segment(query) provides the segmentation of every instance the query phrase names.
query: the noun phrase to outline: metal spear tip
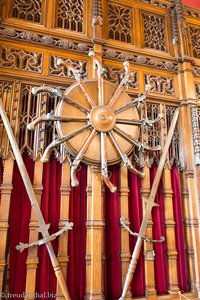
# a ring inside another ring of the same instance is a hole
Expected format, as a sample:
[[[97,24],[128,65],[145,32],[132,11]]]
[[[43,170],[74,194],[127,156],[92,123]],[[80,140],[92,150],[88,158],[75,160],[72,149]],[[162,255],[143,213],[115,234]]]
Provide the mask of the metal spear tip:
[[[60,58],[58,59],[57,60],[57,64],[58,66],[62,65],[64,61],[62,61],[64,60]]]

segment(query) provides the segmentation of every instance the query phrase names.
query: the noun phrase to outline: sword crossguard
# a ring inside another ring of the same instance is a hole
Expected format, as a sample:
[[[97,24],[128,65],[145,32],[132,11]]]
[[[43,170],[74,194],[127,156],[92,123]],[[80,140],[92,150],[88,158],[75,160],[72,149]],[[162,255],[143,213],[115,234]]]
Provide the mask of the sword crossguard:
[[[30,243],[30,244],[21,242],[15,247],[18,251],[22,252],[26,249],[32,247],[34,247],[42,245],[50,242],[54,240],[63,233],[68,230],[72,230],[73,224],[72,222],[66,222],[64,227],[62,229],[55,233],[51,235],[49,235],[35,242]],[[45,224],[45,226],[40,226],[38,230],[36,231],[40,232],[43,232],[49,229],[50,225],[51,224]]]
[[[131,231],[131,229],[126,225],[124,221],[125,219],[121,217],[120,220],[120,222],[125,229],[133,236],[142,238],[145,242],[156,243],[160,243],[166,240],[165,239],[162,235],[160,239],[161,240],[155,240],[141,235],[141,234]]]

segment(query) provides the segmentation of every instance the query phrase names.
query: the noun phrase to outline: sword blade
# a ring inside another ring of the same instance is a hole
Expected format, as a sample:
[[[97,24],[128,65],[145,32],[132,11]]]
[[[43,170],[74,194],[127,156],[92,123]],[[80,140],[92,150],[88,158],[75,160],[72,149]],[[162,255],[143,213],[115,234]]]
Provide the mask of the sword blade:
[[[27,171],[14,135],[12,129],[5,111],[3,105],[1,98],[0,100],[0,114],[4,125],[11,145],[17,164],[24,184],[31,203],[32,208],[34,209],[39,226],[43,228],[42,229],[41,233],[44,239],[45,238],[50,236],[41,211],[39,205],[37,201],[36,196],[34,191]],[[46,245],[55,273],[56,276],[64,296],[66,300],[70,300],[70,298],[68,290],[62,273],[57,259],[55,254],[51,243],[50,242],[46,244]]]

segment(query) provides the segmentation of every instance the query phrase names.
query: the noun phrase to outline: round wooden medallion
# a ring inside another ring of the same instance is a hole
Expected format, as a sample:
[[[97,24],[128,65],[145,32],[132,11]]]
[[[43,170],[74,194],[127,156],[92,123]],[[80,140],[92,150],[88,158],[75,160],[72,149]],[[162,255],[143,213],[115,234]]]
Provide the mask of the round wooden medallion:
[[[79,152],[89,136],[92,130],[95,129],[97,133],[88,148],[83,158],[83,161],[90,164],[100,165],[100,133],[102,132],[106,133],[106,143],[107,161],[109,165],[117,163],[121,161],[121,157],[118,152],[109,135],[109,132],[112,131],[116,141],[125,154],[129,155],[133,149],[133,144],[128,141],[122,135],[118,134],[115,128],[118,128],[133,138],[137,140],[139,136],[139,127],[129,124],[121,124],[117,123],[117,119],[124,119],[129,120],[134,119],[139,120],[139,116],[136,107],[132,107],[119,113],[115,114],[116,110],[128,103],[132,100],[123,90],[120,94],[114,104],[110,109],[107,105],[112,97],[118,86],[105,80],[103,81],[104,101],[104,105],[98,105],[98,82],[95,78],[94,80],[84,80],[85,84],[96,106],[91,107],[86,96],[79,85],[77,83],[71,86],[65,91],[65,95],[71,98],[85,107],[88,112],[86,112],[76,107],[69,104],[64,100],[61,100],[57,106],[55,114],[59,116],[66,116],[87,117],[87,120],[70,122],[57,122],[57,129],[59,137],[65,136],[79,129],[84,128],[87,124],[91,126],[87,129],[82,131],[72,138],[65,142],[65,147],[70,154],[75,157]]]

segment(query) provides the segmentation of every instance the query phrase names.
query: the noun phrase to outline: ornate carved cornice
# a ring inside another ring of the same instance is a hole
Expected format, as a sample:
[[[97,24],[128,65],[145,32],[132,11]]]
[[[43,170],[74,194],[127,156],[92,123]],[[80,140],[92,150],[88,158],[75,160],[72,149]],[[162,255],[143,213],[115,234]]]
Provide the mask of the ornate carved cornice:
[[[163,0],[140,0],[141,3],[148,4],[161,8],[165,9],[169,9],[173,4],[173,0],[167,0],[169,1]]]
[[[50,47],[54,47],[62,49],[68,49],[70,50],[88,53],[92,48],[91,46],[87,44],[82,42],[80,43],[67,39],[61,39],[54,37],[46,35],[38,34],[34,32],[28,31],[16,30],[10,27],[2,27],[1,25],[0,30],[0,36],[7,38],[7,39],[18,40],[31,43],[40,44]]]
[[[117,51],[113,49],[107,48],[109,49],[104,49],[103,53],[103,57],[106,58],[117,60],[123,60],[121,61],[127,60],[136,64],[148,66],[152,68],[153,67],[154,68],[165,69],[169,71],[177,71],[178,69],[178,63],[176,62],[169,61],[163,60],[156,58],[145,57],[145,56],[122,51]]]

